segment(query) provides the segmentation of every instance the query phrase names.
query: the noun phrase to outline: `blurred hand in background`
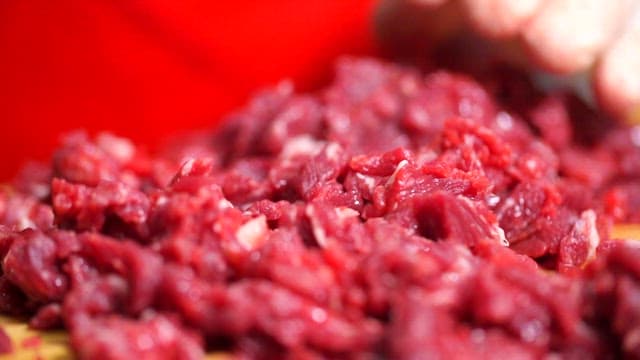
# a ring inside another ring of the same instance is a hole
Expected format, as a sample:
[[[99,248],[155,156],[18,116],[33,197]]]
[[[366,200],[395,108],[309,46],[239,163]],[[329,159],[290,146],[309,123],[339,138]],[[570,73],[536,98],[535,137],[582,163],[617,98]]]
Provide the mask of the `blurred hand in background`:
[[[527,67],[541,69],[555,74],[564,75],[588,71],[593,92],[602,108],[620,119],[636,118],[640,103],[640,0],[382,0],[377,13],[377,30],[384,43],[397,51],[428,53],[428,51],[462,33],[472,33],[493,47],[494,53]]]

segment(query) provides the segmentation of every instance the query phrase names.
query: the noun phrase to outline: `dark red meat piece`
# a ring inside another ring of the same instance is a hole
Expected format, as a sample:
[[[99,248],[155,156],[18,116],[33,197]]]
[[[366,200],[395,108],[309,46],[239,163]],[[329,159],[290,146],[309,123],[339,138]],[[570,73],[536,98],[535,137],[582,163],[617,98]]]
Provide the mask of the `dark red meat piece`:
[[[28,228],[48,229],[53,226],[54,216],[50,205],[41,203],[36,197],[21,193],[12,192],[7,189],[0,188],[0,222],[3,226],[15,231],[19,231]],[[47,187],[46,192],[49,193],[50,189]]]
[[[610,223],[640,220],[640,136],[637,128],[612,124],[576,99],[562,94],[543,96],[513,70],[471,77],[444,71],[423,75],[417,70],[374,60],[348,58],[338,62],[335,82],[314,94],[296,94],[288,81],[255,96],[246,107],[229,116],[219,129],[183,138],[157,154],[147,154],[126,140],[102,133],[93,140],[82,134],[69,135],[49,165],[28,165],[10,187],[0,188],[0,313],[31,316],[32,328],[64,327],[70,332],[72,345],[79,358],[202,358],[206,350],[229,351],[239,358],[343,359],[366,358],[547,358],[594,359],[640,356],[640,254],[633,243],[609,241]]]
[[[30,319],[29,324],[30,327],[36,329],[41,329],[46,330],[56,328],[62,326],[62,309],[60,303],[51,303],[38,309],[37,313]]]
[[[13,350],[13,346],[12,342],[10,338],[4,329],[5,328],[0,328],[0,354],[7,354],[12,352]]]
[[[53,238],[39,231],[29,229],[17,235],[4,258],[2,265],[4,275],[9,281],[18,286],[32,299],[39,301],[61,300],[69,288],[68,279],[57,264],[59,250],[57,241],[65,241],[64,236]]]
[[[111,315],[94,319],[86,319],[75,324],[71,329],[72,344],[78,351],[78,356],[83,359],[122,359],[129,358],[152,359],[202,359],[203,355],[201,341],[197,335],[190,331],[184,329],[172,319],[161,315],[152,316],[136,321]]]

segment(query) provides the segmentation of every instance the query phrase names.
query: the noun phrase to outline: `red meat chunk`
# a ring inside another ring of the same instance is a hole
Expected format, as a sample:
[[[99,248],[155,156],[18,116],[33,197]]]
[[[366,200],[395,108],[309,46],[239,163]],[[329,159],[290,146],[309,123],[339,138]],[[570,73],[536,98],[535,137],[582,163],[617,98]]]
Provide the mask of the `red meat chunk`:
[[[80,359],[122,359],[129,358],[154,359],[203,359],[203,352],[200,339],[192,332],[184,329],[172,319],[161,315],[153,315],[140,320],[130,320],[111,315],[76,323],[71,329],[71,341]]]
[[[0,328],[0,354],[7,354],[12,352],[13,350],[13,345],[11,339],[3,328]]]
[[[231,352],[239,358],[342,359],[391,358],[531,359],[548,358],[591,359],[640,357],[640,249],[632,242],[609,240],[610,223],[640,220],[640,138],[637,128],[613,124],[572,97],[561,94],[546,96],[536,91],[520,73],[509,70],[471,76],[444,71],[423,75],[419,70],[374,60],[349,58],[339,61],[334,83],[313,94],[296,94],[288,81],[260,93],[215,129],[181,139],[156,154],[147,154],[125,139],[103,133],[94,139],[82,134],[69,135],[48,165],[28,165],[10,186],[0,188],[0,313],[31,317],[30,326],[41,329],[62,327],[70,332],[72,347],[79,358],[201,359],[207,351]],[[0,351],[8,348],[0,332]]]

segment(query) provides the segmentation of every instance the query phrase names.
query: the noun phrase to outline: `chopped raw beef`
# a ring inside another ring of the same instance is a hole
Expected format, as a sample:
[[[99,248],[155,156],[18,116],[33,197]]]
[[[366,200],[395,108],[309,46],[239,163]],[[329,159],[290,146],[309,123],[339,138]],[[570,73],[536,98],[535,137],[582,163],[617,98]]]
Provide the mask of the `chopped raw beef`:
[[[128,140],[104,133],[94,139],[80,133],[69,135],[48,165],[27,165],[11,186],[0,188],[0,313],[31,316],[31,327],[42,329],[63,327],[69,331],[74,352],[81,359],[200,359],[209,351],[232,352],[240,358],[293,358],[324,359],[385,358],[529,359],[550,358],[589,359],[640,357],[640,247],[631,241],[609,239],[612,223],[640,221],[640,128],[616,125],[568,95],[534,93],[519,74],[510,71],[479,79],[444,71],[423,75],[418,70],[369,59],[341,59],[333,84],[313,94],[296,94],[287,81],[258,95],[215,130],[187,138],[158,154],[144,153]],[[0,351],[11,350],[9,338],[0,332]]]

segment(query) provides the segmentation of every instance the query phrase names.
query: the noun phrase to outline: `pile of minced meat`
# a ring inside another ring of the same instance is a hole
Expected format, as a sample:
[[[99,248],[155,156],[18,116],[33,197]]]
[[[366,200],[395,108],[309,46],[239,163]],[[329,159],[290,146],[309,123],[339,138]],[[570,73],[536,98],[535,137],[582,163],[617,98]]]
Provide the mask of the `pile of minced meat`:
[[[375,60],[346,58],[339,62],[333,84],[313,94],[298,94],[285,82],[254,97],[246,107],[229,116],[218,129],[185,138],[157,154],[148,154],[128,141],[105,133],[94,138],[81,134],[68,135],[48,166],[28,165],[11,185],[0,189],[0,313],[29,317],[31,326],[38,329],[63,328],[69,331],[73,349],[80,359],[199,359],[212,350],[247,358],[332,359],[481,359],[595,359],[640,357],[640,245],[634,241],[609,239],[612,224],[640,222],[640,127],[618,126],[566,94],[541,95],[518,72],[501,71],[475,78],[443,71],[428,73]]]

